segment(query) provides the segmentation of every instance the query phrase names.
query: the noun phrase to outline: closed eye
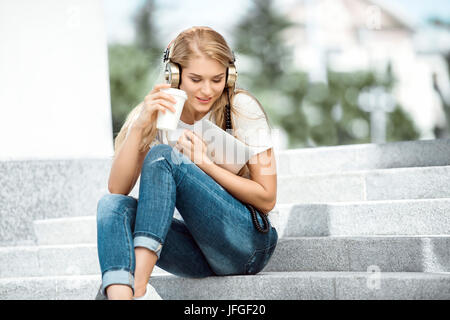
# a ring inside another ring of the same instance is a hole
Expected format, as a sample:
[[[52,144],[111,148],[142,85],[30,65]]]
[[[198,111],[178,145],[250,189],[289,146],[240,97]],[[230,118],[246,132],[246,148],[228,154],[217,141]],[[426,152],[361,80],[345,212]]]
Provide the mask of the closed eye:
[[[191,80],[195,83],[197,83],[201,81],[202,80],[196,79],[192,79],[191,77]],[[223,80],[221,79],[219,80],[213,80],[213,82],[218,83],[219,83]]]

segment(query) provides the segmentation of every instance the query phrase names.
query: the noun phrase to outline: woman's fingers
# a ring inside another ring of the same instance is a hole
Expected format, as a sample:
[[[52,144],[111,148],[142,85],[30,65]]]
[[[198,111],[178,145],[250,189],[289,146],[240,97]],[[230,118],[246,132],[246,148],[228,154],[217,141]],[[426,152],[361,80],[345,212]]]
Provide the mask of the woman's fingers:
[[[159,83],[161,84],[156,84],[149,94],[153,94],[158,92],[161,90],[159,89],[167,88],[171,87],[171,84],[165,83]]]
[[[155,122],[157,118],[157,111],[161,111],[162,113],[166,114],[168,110],[174,113],[176,112],[174,105],[176,102],[173,97],[172,97],[166,93],[160,92],[160,89],[168,88],[172,85],[165,83],[159,83],[161,84],[156,84],[150,93],[144,97],[143,105],[140,109],[138,117],[133,121],[133,125],[138,127],[147,128],[150,124]]]
[[[163,91],[161,91],[157,93],[156,92],[155,96],[166,99],[167,100],[174,104],[176,104],[177,101],[176,101],[174,97],[167,93]]]
[[[192,143],[189,137],[187,135],[185,130],[182,135],[179,138],[176,144],[180,150],[186,149],[184,150],[189,150],[191,149],[193,144]]]
[[[206,144],[202,138],[198,136],[195,132],[191,131],[186,131],[187,138],[194,144],[200,144],[206,147]]]
[[[152,103],[159,104],[164,107],[170,110],[171,112],[175,113],[176,111],[172,104],[166,100],[162,99],[157,99],[152,101],[154,102]]]

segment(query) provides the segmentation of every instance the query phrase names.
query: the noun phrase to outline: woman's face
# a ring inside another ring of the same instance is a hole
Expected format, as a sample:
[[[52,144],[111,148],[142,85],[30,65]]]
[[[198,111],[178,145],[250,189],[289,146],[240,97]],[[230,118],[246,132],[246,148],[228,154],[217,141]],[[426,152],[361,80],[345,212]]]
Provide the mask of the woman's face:
[[[183,68],[180,89],[185,91],[188,97],[184,107],[189,109],[189,113],[193,116],[202,115],[206,114],[211,108],[213,104],[221,95],[225,87],[226,71],[225,67],[215,60],[209,58],[202,57],[191,60],[188,67]]]

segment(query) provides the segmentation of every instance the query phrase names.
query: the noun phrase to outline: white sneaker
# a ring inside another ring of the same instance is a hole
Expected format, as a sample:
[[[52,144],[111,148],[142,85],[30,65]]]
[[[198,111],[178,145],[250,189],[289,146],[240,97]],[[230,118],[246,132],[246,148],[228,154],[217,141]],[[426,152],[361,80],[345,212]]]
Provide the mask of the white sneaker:
[[[142,296],[133,298],[133,300],[163,300],[159,295],[153,286],[152,286],[148,283],[147,282],[146,290],[145,294]]]

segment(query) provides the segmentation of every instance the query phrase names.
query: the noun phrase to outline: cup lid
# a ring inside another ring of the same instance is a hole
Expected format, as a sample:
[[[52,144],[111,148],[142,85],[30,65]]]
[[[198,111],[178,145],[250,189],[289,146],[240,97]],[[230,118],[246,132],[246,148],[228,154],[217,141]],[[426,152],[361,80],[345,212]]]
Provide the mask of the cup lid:
[[[161,90],[170,94],[175,95],[181,97],[185,99],[187,99],[187,95],[185,91],[179,89],[173,88],[163,88],[165,89],[161,89]]]

